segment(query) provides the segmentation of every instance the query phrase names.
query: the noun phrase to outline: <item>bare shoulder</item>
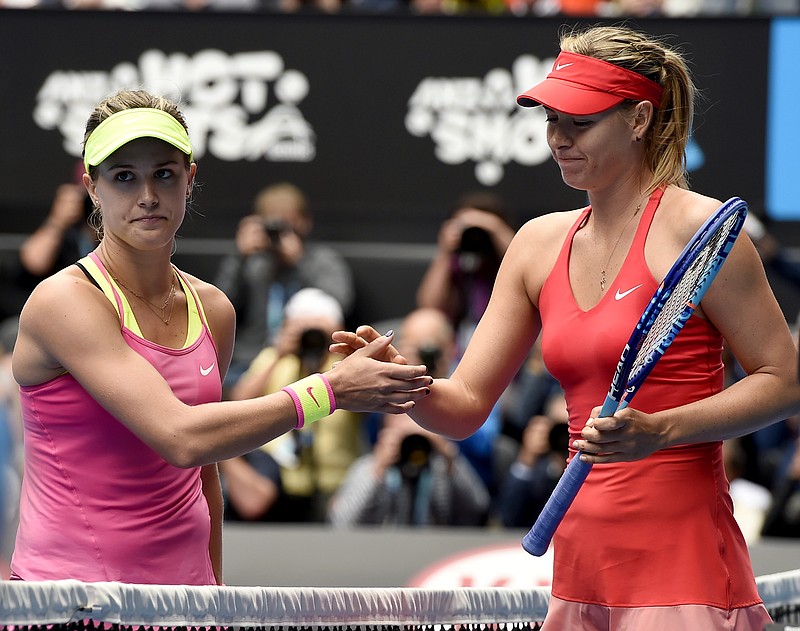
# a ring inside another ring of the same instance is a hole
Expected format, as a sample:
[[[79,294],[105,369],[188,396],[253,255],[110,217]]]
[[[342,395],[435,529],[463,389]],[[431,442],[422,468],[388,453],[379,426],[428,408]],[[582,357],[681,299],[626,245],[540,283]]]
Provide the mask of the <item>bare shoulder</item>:
[[[205,315],[209,323],[214,338],[219,347],[232,345],[235,331],[235,321],[236,317],[234,307],[225,293],[213,284],[183,272],[184,276],[198,295]]]
[[[522,242],[526,246],[535,245],[541,249],[559,251],[568,232],[581,215],[584,209],[575,209],[577,210],[559,211],[541,215],[526,222],[517,233],[517,240]]]
[[[230,301],[224,292],[214,285],[195,276],[182,271],[183,275],[191,285],[199,297],[202,303],[204,311],[208,313],[215,312],[222,314],[229,313],[233,314],[233,307]]]
[[[115,313],[113,306],[77,266],[70,266],[52,275],[38,284],[29,297],[24,306],[20,315],[20,326],[49,323],[54,324],[59,315],[79,312],[98,307],[107,307],[108,313]]]
[[[87,351],[90,344],[109,344],[113,338],[121,342],[119,318],[113,305],[95,285],[74,265],[60,271],[38,284],[28,299],[20,314],[18,335],[14,350],[13,363],[14,374],[20,384],[40,383],[68,369],[71,361]]]
[[[653,223],[653,228],[660,238],[674,243],[674,247],[679,246],[679,252],[705,221],[722,205],[722,201],[699,193],[675,187],[669,187],[665,192],[660,206]]]
[[[519,230],[505,256],[503,265],[511,270],[516,270],[522,279],[529,297],[533,304],[537,304],[540,290],[553,268],[570,229],[580,217],[584,209],[576,209],[545,214],[527,221]]]

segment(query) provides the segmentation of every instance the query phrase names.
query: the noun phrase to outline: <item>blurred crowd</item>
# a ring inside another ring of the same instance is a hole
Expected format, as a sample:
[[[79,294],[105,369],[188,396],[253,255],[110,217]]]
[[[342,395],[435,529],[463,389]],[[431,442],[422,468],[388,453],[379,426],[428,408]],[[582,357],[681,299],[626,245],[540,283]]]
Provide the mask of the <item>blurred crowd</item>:
[[[800,0],[0,0],[0,8],[90,10],[149,11],[184,11],[191,12],[210,11],[284,13],[304,12],[330,14],[480,15],[594,17],[602,18],[641,17],[742,16],[794,15],[800,12]]]
[[[220,463],[228,521],[325,523],[337,528],[359,526],[460,526],[527,529],[533,523],[565,467],[568,440],[566,403],[559,385],[548,373],[537,346],[476,435],[458,442],[424,431],[408,417],[358,414],[342,410],[304,429],[286,434],[250,454]],[[231,252],[220,259],[214,283],[227,293],[236,310],[238,335],[233,364],[224,385],[225,398],[242,400],[274,392],[302,377],[329,369],[338,358],[327,351],[332,331],[355,325],[349,319],[358,299],[353,274],[345,257],[330,245],[313,241],[314,223],[306,193],[289,182],[267,185],[254,199],[252,211],[231,229]],[[486,306],[502,258],[516,230],[502,199],[482,190],[456,200],[435,236],[437,249],[420,281],[413,309],[391,321],[366,323],[396,331],[396,347],[412,363],[424,363],[434,378],[450,375]],[[86,221],[91,209],[81,185],[66,182],[55,189],[52,204],[38,228],[21,244],[16,262],[2,271],[4,284],[0,340],[0,560],[9,558],[15,525],[22,458],[21,425],[16,386],[10,368],[18,313],[26,296],[38,282],[96,247],[96,236]],[[749,543],[763,537],[800,537],[800,437],[797,417],[725,444],[724,454],[736,516]],[[800,266],[753,214],[744,227],[757,246],[767,269],[800,288]],[[728,385],[742,377],[734,357],[725,360]]]

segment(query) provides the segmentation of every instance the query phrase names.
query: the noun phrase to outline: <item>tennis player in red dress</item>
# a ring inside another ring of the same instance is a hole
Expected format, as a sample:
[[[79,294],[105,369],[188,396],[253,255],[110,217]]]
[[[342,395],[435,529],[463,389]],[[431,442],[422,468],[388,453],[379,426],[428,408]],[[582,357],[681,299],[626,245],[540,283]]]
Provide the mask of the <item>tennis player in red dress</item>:
[[[721,455],[721,442],[785,418],[798,406],[797,353],[784,316],[770,288],[757,253],[746,235],[741,236],[695,313],[641,388],[632,406],[608,418],[596,419],[624,345],[652,294],[690,238],[722,202],[688,190],[684,153],[691,126],[695,89],[683,57],[656,39],[626,28],[601,26],[563,35],[560,52],[547,78],[519,97],[520,106],[539,107],[546,118],[548,143],[566,185],[587,192],[590,206],[536,217],[521,228],[505,255],[489,305],[454,375],[434,382],[431,395],[417,404],[410,414],[420,425],[458,440],[474,432],[516,374],[540,333],[545,364],[564,388],[570,418],[571,452],[595,464],[555,537],[553,595],[544,627],[547,631],[649,629],[760,630],[770,618],[758,595],[745,542],[734,520]],[[723,338],[748,374],[731,388],[723,389],[721,350]],[[344,355],[378,336],[367,326],[334,334]]]

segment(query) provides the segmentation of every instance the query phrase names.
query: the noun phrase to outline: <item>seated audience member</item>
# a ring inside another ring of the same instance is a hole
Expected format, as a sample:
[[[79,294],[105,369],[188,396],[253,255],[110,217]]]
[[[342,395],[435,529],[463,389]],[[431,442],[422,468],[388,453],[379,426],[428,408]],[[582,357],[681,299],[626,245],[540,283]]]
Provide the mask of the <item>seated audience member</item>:
[[[456,340],[454,328],[444,313],[437,308],[421,308],[413,311],[404,318],[397,334],[397,349],[412,364],[424,364],[428,369],[428,374],[435,378],[450,376],[456,357]],[[488,491],[493,495],[496,487],[494,458],[496,441],[502,425],[499,403],[492,411],[486,421],[476,433],[458,443],[461,453],[470,463],[481,478]]]
[[[17,529],[19,514],[19,503],[23,458],[22,423],[19,394],[19,387],[13,377],[11,361],[18,328],[18,317],[9,317],[0,322],[0,580],[9,578],[10,569],[8,565],[14,546],[14,535]]]
[[[263,347],[274,343],[274,336],[280,328],[285,306],[290,297],[302,288],[313,287],[322,289],[338,301],[346,318],[353,305],[355,293],[352,271],[342,256],[332,248],[309,240],[313,224],[305,195],[293,184],[279,183],[267,187],[258,194],[254,203],[254,212],[241,220],[236,233],[236,252],[224,257],[218,270],[215,284],[224,291],[234,305],[237,319],[237,337],[226,386],[231,387]]]
[[[90,252],[99,243],[96,231],[89,224],[87,220],[92,210],[91,202],[86,190],[78,176],[77,181],[62,183],[57,186],[47,215],[38,227],[21,244],[15,261],[8,263],[3,275],[3,317],[18,315],[24,302],[39,282],[73,263]],[[83,169],[82,162],[79,167]]]
[[[335,527],[349,527],[361,525],[424,526],[479,526],[485,523],[490,503],[489,493],[470,464],[460,453],[456,444],[441,436],[422,429],[407,415],[385,416],[372,452],[359,458],[352,466],[330,505],[329,520]]]
[[[324,520],[327,500],[338,487],[354,460],[366,450],[361,415],[344,410],[336,410],[326,421],[279,437],[255,452],[220,464],[229,518],[235,519],[304,522]],[[320,289],[306,288],[297,292],[286,305],[283,322],[273,345],[262,349],[230,393],[233,400],[243,400],[278,391],[284,386],[300,378],[329,369],[339,358],[328,353],[331,333],[343,326],[343,315],[338,302]]]
[[[550,397],[543,413],[531,417],[522,435],[522,439],[516,457],[500,487],[498,501],[498,511],[502,525],[508,528],[530,528],[536,520],[566,468],[569,438],[566,407],[562,392]]]
[[[764,520],[761,535],[767,537],[800,538],[800,447],[800,439],[796,439],[787,451],[784,467],[780,470],[772,490],[772,501]]]
[[[747,458],[741,439],[730,439],[723,442],[723,457],[725,472],[730,484],[730,493],[734,506],[734,517],[749,545],[759,539],[766,515],[770,507],[772,500],[770,491],[763,486],[745,477]]]
[[[506,220],[503,202],[492,194],[475,193],[464,196],[457,204],[456,208],[440,227],[437,240],[437,252],[426,271],[417,290],[417,306],[439,309],[447,315],[456,330],[458,357],[462,353],[487,305],[500,263],[514,235],[514,230]]]

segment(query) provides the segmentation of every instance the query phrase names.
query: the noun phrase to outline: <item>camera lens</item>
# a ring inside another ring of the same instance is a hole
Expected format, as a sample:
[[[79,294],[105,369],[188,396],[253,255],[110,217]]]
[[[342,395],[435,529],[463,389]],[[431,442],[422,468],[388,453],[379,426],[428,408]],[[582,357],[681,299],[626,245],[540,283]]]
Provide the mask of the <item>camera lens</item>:
[[[404,438],[400,446],[399,468],[402,474],[407,478],[416,478],[428,466],[432,449],[431,443],[425,436],[418,434],[411,434]]]
[[[288,223],[281,219],[264,219],[264,228],[270,240],[275,243],[279,241],[283,233],[287,232],[291,229]]]
[[[427,345],[419,348],[418,351],[421,363],[427,367],[427,374],[432,374],[436,373],[437,364],[442,355],[441,349],[433,345]]]
[[[328,348],[328,337],[325,332],[319,329],[307,329],[301,333],[299,354],[302,360],[319,362],[326,355]]]

